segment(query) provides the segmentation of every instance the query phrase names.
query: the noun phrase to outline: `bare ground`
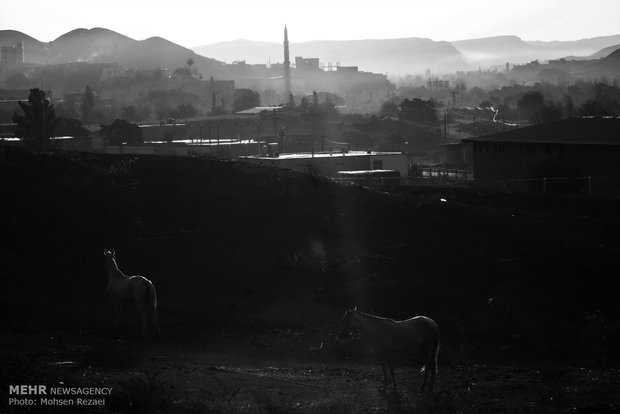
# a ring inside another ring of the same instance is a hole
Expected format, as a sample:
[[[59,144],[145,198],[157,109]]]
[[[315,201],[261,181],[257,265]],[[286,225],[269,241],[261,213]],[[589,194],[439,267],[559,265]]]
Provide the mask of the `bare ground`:
[[[8,202],[1,203],[0,371],[3,383],[0,411],[48,413],[81,412],[201,413],[362,412],[463,413],[619,412],[619,381],[620,312],[617,301],[620,254],[618,200],[526,196],[444,188],[407,189],[396,195],[337,185],[314,177],[197,159],[110,157],[94,155],[39,154],[3,149],[0,153],[0,189]],[[436,390],[430,394],[420,393],[420,368],[402,360],[397,369],[398,393],[381,392],[382,372],[371,350],[358,341],[342,344],[333,339],[342,312],[351,305],[396,319],[424,313],[440,323],[442,341]],[[111,321],[101,249],[116,248],[120,267],[129,274],[142,273],[153,280],[159,291],[162,338],[139,339],[130,328],[119,333],[109,329]],[[8,407],[9,384],[42,384],[50,386],[114,387],[103,407]]]
[[[81,336],[62,332],[5,335],[1,342],[2,370],[10,383],[45,384],[50,386],[113,387],[112,395],[106,398],[105,406],[86,410],[95,412],[228,413],[319,412],[342,413],[400,412],[423,413],[456,413],[587,412],[594,413],[617,412],[620,408],[620,370],[597,363],[590,366],[537,362],[525,363],[503,358],[500,349],[492,356],[495,361],[472,363],[472,355],[446,345],[440,355],[440,369],[433,393],[419,391],[423,375],[419,367],[403,361],[396,369],[398,391],[382,391],[382,371],[371,352],[361,352],[334,341],[329,333],[275,330],[267,333],[224,333],[198,332],[187,337],[181,332],[148,339],[121,339],[111,332],[82,332]],[[13,412],[83,412],[86,408],[48,407],[37,406],[30,409],[22,407],[4,407]]]

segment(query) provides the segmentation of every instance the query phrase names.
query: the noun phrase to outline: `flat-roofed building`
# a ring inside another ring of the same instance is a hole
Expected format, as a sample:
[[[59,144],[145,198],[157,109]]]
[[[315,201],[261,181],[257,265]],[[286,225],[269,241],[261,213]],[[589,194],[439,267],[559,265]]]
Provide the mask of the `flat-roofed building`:
[[[546,179],[545,185],[547,190],[552,191],[553,185],[560,186],[561,180],[565,180],[564,188],[571,179],[575,188],[571,190],[567,188],[565,192],[582,192],[620,195],[620,119],[611,117],[581,117],[541,124],[537,124],[491,135],[462,139],[466,145],[471,145],[474,179],[476,183],[489,187],[500,187],[511,182],[521,182],[524,187],[543,187],[539,180]]]
[[[389,170],[395,172],[393,176],[408,177],[408,162],[406,154],[399,152],[353,151],[332,152],[287,153],[271,156],[254,156],[240,157],[241,161],[262,165],[331,177],[338,177],[340,172],[347,171],[358,171],[380,170],[384,171]]]

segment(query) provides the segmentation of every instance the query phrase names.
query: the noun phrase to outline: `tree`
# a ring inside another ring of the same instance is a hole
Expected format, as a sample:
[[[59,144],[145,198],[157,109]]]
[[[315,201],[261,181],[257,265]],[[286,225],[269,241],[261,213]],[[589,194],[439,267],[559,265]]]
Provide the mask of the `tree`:
[[[427,124],[437,124],[439,121],[436,111],[436,103],[432,99],[427,101],[417,98],[413,98],[412,100],[406,99],[399,105],[401,110],[400,115],[401,119]]]
[[[300,103],[299,108],[301,110],[308,110],[309,106],[308,100],[306,97],[302,97],[302,99]]]
[[[540,122],[543,118],[543,114],[545,106],[544,99],[540,92],[527,92],[519,99],[517,103],[517,107],[521,115],[522,116],[532,122]]]
[[[12,118],[13,122],[17,124],[16,136],[22,138],[27,144],[38,147],[43,147],[48,145],[59,119],[56,117],[54,107],[46,97],[44,92],[38,88],[30,89],[28,102],[19,101],[18,103],[25,115],[20,115],[15,112]]]
[[[139,121],[138,109],[134,106],[132,105],[128,105],[130,106],[124,106],[122,109],[122,118],[129,121],[135,121],[133,122]]]
[[[82,116],[82,122],[85,124],[89,124],[93,123],[94,119],[94,99],[95,95],[92,89],[87,85],[85,92],[83,101],[81,106]]]
[[[185,119],[194,117],[198,114],[198,110],[191,104],[187,103],[183,103],[179,105],[178,105],[175,111],[175,117],[177,118],[181,118]]]
[[[193,76],[192,75],[190,68],[184,67],[182,68],[177,68],[173,73],[173,77],[183,79],[189,79]]]
[[[397,104],[393,101],[385,101],[382,105],[380,110],[380,114],[389,116],[394,115],[398,115],[399,111],[399,109],[398,104]]]
[[[109,145],[121,145],[122,143],[126,143],[130,145],[143,144],[142,131],[137,125],[129,123],[128,121],[120,119],[116,119],[111,125],[101,125],[101,132]]]
[[[187,65],[189,70],[190,76],[190,77],[194,77],[194,75],[200,79],[202,79],[202,75],[197,72],[197,71],[193,66],[195,62],[190,56],[186,62]]]
[[[260,95],[256,92],[250,89],[241,88],[243,89],[237,89],[233,97],[233,112],[236,112],[260,106]]]

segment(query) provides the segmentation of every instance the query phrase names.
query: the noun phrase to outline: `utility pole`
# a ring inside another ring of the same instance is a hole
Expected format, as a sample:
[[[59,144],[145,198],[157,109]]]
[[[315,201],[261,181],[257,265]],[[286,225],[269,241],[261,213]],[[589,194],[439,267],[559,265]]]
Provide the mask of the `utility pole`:
[[[446,139],[448,142],[449,138],[449,107],[448,105],[446,112]]]
[[[277,109],[274,108],[273,113],[273,125],[274,137],[274,141],[277,142]]]
[[[476,136],[476,115],[474,111],[473,120],[473,136]]]

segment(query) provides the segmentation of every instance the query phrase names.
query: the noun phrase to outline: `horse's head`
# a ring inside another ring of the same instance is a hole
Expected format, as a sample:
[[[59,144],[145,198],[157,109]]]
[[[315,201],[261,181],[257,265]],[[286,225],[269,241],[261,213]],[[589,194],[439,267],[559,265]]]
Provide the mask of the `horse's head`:
[[[339,340],[343,340],[347,339],[350,335],[354,328],[351,322],[351,317],[352,313],[357,311],[357,307],[355,307],[346,311],[342,318],[341,328],[338,337]]]
[[[106,263],[106,265],[112,265],[115,261],[115,250],[110,251],[106,249],[104,249],[103,252]]]

